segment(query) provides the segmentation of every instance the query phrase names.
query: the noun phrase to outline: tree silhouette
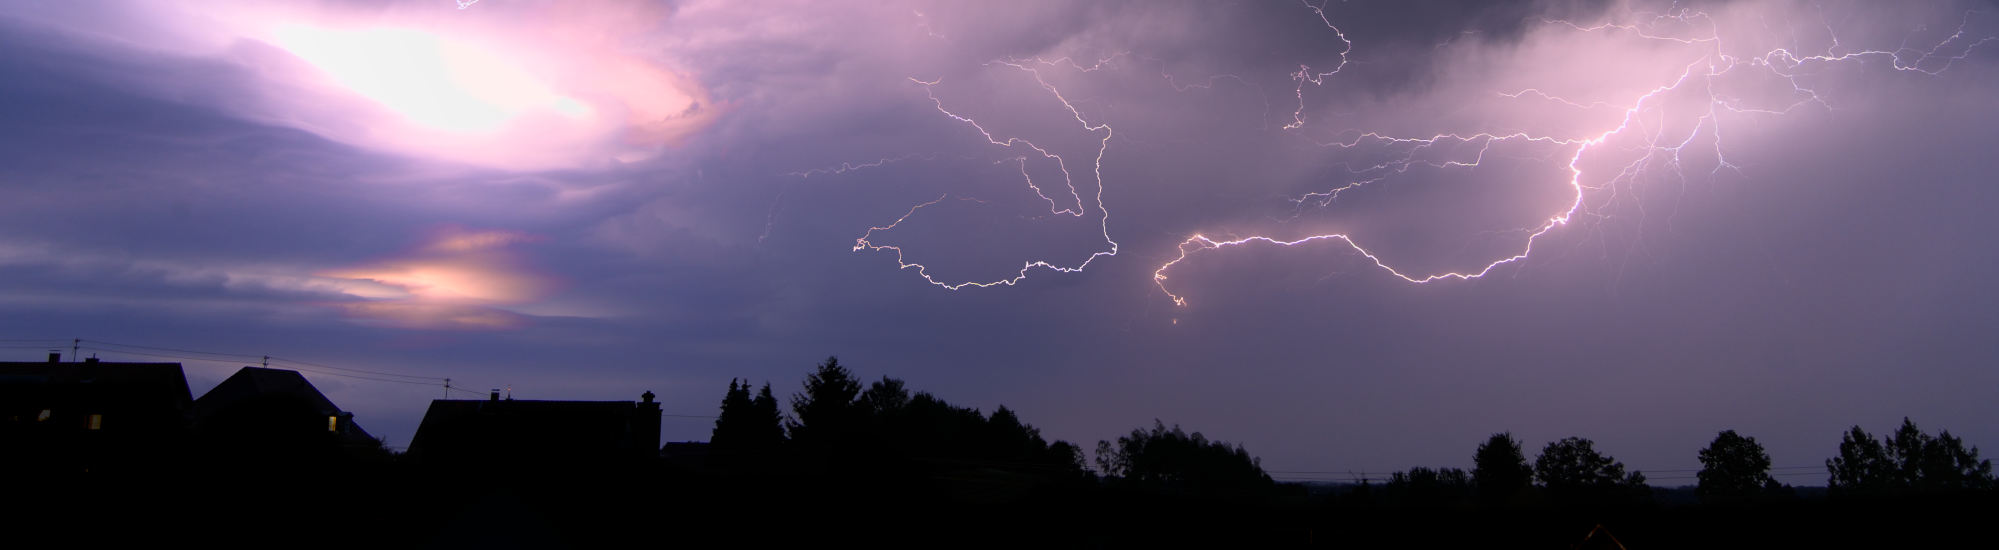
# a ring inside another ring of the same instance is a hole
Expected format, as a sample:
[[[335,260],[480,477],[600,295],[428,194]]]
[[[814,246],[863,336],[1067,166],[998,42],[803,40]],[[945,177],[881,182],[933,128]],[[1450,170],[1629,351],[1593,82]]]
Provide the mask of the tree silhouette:
[[[1704,467],[1697,474],[1698,484],[1695,492],[1703,499],[1718,498],[1745,497],[1777,490],[1780,486],[1769,474],[1771,461],[1764,449],[1751,437],[1742,437],[1732,430],[1721,431],[1707,448],[1698,451],[1698,457]]]
[[[792,396],[791,403],[795,419],[787,425],[793,441],[815,447],[843,441],[849,442],[862,430],[867,411],[857,402],[862,388],[850,371],[839,364],[836,357],[830,357],[805,379],[803,392]]]
[[[783,420],[767,383],[755,398],[746,398],[749,385],[732,382],[723,417],[717,425],[730,427],[732,436],[718,435],[716,440],[738,446],[743,439],[782,442],[787,429],[797,455],[785,455],[807,471],[840,471],[871,484],[869,490],[899,491],[923,476],[943,476],[959,481],[997,474],[1037,476],[1069,483],[1089,478],[1078,447],[1065,442],[1048,443],[1034,427],[1021,421],[1013,411],[1001,406],[989,417],[972,408],[956,407],[927,393],[911,393],[902,380],[886,377],[865,386],[835,358],[830,357],[805,378],[802,391],[791,397],[793,419]]]
[[[1101,470],[1126,482],[1145,487],[1197,494],[1251,494],[1269,489],[1274,483],[1260,467],[1260,462],[1239,445],[1233,446],[1221,441],[1210,441],[1197,432],[1188,435],[1176,425],[1170,429],[1156,420],[1152,430],[1136,429],[1128,435],[1119,437],[1115,445],[1108,441],[1099,441],[1096,459]]]
[[[1828,489],[1835,494],[1881,494],[1889,489],[1895,476],[1894,467],[1885,449],[1880,442],[1856,425],[1844,435],[1839,446],[1839,456],[1826,461],[1829,474]]]
[[[1046,463],[1080,474],[1085,473],[1086,466],[1082,448],[1063,440],[1057,440],[1049,445],[1044,454]]]
[[[745,433],[750,447],[762,450],[771,450],[781,445],[786,439],[783,423],[784,419],[767,381],[750,403],[749,426]]]
[[[1980,490],[1993,488],[1995,484],[1991,461],[1978,459],[1976,446],[1966,449],[1962,440],[1943,430],[1925,449],[1921,480],[1923,488],[1933,490],[1948,490],[1967,489]]]
[[[785,440],[779,412],[767,382],[756,397],[750,397],[748,381],[732,380],[722,403],[710,441],[711,448],[717,453],[739,455],[749,453],[767,453],[776,449]]]
[[[1519,443],[1506,432],[1493,434],[1486,442],[1478,446],[1474,456],[1474,467],[1471,473],[1472,480],[1481,500],[1491,503],[1502,502],[1530,486],[1532,479],[1532,471],[1523,454]]]
[[[780,415],[767,383],[756,397],[750,397],[750,382],[732,379],[724,398],[709,442],[711,451],[709,464],[727,471],[753,471],[770,465],[785,439]]]
[[[985,451],[987,455],[1025,458],[1037,454],[1048,446],[1037,429],[1022,423],[1016,414],[1002,404],[988,417],[984,437],[988,447]]]
[[[1888,455],[1895,461],[1895,487],[1930,492],[1988,488],[1993,484],[1990,460],[1979,461],[1975,447],[1966,450],[1962,440],[1944,431],[1934,438],[1925,434],[1906,416],[1902,425],[1887,442]]]
[[[1923,433],[1906,416],[1903,423],[1885,442],[1888,455],[1891,461],[1893,475],[1891,484],[1898,489],[1908,489],[1928,484],[1925,468],[1929,462],[1925,452],[1935,445],[1931,437]]]
[[[1423,467],[1417,467],[1404,472],[1393,472],[1385,489],[1392,499],[1403,505],[1426,506],[1437,506],[1450,505],[1462,501],[1471,494],[1472,486],[1470,473],[1458,468],[1434,469]]]
[[[901,380],[884,376],[880,381],[874,382],[860,398],[862,406],[875,416],[882,417],[893,415],[899,412],[909,403],[910,395],[906,388],[905,383]]]
[[[1643,474],[1635,472],[1627,476],[1621,463],[1594,450],[1592,441],[1584,438],[1569,437],[1546,445],[1536,460],[1533,467],[1536,478],[1548,488],[1550,494],[1561,499],[1596,500],[1612,496],[1625,489],[1643,488],[1644,484]]]
[[[738,379],[732,378],[724,398],[709,443],[715,450],[733,449],[748,439],[745,433],[752,421],[753,405],[746,382],[739,385]]]
[[[1837,494],[1852,495],[1872,495],[1913,491],[1924,492],[1940,492],[1992,488],[1994,483],[1990,460],[1978,460],[1976,447],[1966,448],[1962,440],[1944,431],[1934,438],[1924,433],[1906,416],[1902,425],[1886,441],[1877,441],[1856,425],[1842,439],[1839,457],[1827,460],[1829,488]]]
[[[990,415],[983,415],[975,409],[954,406],[926,392],[906,398],[907,404],[897,408],[885,409],[893,412],[875,419],[879,439],[885,447],[907,458],[914,458],[936,464],[993,469],[1019,470],[1068,476],[1085,474],[1079,448],[1066,442],[1047,443],[1036,428],[1023,422],[1008,408],[1001,406]],[[880,389],[901,388],[898,382],[877,384]]]

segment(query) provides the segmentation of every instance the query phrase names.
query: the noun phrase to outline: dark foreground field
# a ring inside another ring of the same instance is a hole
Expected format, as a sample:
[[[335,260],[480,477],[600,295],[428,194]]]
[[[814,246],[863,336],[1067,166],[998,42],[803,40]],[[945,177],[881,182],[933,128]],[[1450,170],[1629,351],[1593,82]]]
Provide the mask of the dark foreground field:
[[[1284,486],[1272,494],[1191,496],[987,468],[932,468],[923,473],[858,470],[754,474],[699,472],[666,465],[545,465],[536,468],[430,469],[393,463],[302,466],[246,462],[39,476],[17,472],[7,483],[5,516],[8,548],[145,546],[280,547],[591,548],[622,546],[715,546],[1016,547],[1120,548],[1189,546],[1367,548],[1404,547],[1632,548],[1895,547],[1979,541],[1999,506],[1991,493],[1885,499],[1797,498],[1722,504],[1635,502],[1598,506],[1525,501],[1505,504],[1391,505],[1378,496]]]

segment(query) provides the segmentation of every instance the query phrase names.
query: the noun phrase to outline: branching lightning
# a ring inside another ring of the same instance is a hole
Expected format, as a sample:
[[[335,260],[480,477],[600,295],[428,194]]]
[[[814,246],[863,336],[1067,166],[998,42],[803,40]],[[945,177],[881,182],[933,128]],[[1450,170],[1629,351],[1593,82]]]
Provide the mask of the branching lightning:
[[[1409,136],[1367,128],[1340,130],[1335,141],[1322,142],[1294,134],[1328,150],[1385,152],[1386,156],[1348,166],[1339,184],[1290,197],[1292,221],[1311,208],[1332,208],[1344,194],[1368,186],[1390,184],[1417,168],[1477,171],[1499,145],[1538,151],[1533,157],[1562,173],[1563,201],[1529,223],[1499,231],[1521,240],[1495,257],[1474,261],[1469,268],[1433,271],[1397,265],[1365,238],[1342,232],[1289,237],[1257,235],[1214,238],[1197,232],[1176,244],[1177,253],[1153,271],[1153,283],[1178,306],[1189,302],[1167,286],[1171,270],[1202,252],[1253,244],[1296,248],[1323,242],[1340,242],[1384,272],[1409,283],[1478,279],[1530,257],[1545,236],[1576,221],[1609,219],[1601,209],[1658,170],[1685,183],[1689,173],[1681,155],[1691,147],[1704,147],[1701,158],[1712,155],[1710,179],[1724,171],[1743,172],[1726,151],[1725,127],[1737,115],[1783,115],[1804,107],[1834,108],[1808,81],[1820,69],[1834,64],[1885,65],[1897,71],[1937,76],[1999,37],[1970,34],[1971,12],[1958,22],[1956,31],[1936,42],[1883,49],[1855,49],[1842,42],[1831,23],[1822,21],[1828,46],[1813,53],[1795,45],[1746,56],[1728,47],[1714,15],[1677,5],[1666,14],[1638,13],[1617,21],[1585,24],[1555,18],[1540,22],[1561,32],[1613,36],[1656,43],[1686,55],[1672,62],[1673,71],[1618,98],[1568,98],[1536,85],[1489,91],[1498,98],[1598,114],[1601,123],[1579,132],[1478,129]],[[1053,98],[1082,129],[1099,139],[1088,171],[1082,170],[1074,153],[1058,153],[1027,138],[997,134],[985,124],[948,107],[935,91],[942,81],[911,78],[938,113],[975,131],[987,144],[1012,152],[994,163],[1018,162],[1022,184],[1048,206],[1048,215],[1094,219],[1104,244],[1082,260],[1025,259],[1018,270],[993,280],[942,280],[896,245],[878,243],[878,234],[899,228],[927,208],[953,199],[949,193],[914,205],[889,224],[870,227],[855,239],[852,251],[893,252],[899,269],[914,269],[927,283],[950,290],[1016,285],[1037,268],[1063,273],[1081,271],[1101,257],[1118,255],[1120,245],[1110,234],[1103,165],[1114,132],[1108,122],[1091,120],[1043,71],[1093,72],[1118,65],[1125,59],[1157,61],[1128,51],[1089,61],[1069,57],[1000,58],[985,66],[1021,71]],[[1328,12],[1329,0],[1299,0],[1339,43],[1330,66],[1301,65],[1288,75],[1296,105],[1282,129],[1297,132],[1309,125],[1307,87],[1324,88],[1350,66],[1357,45]],[[1788,99],[1751,101],[1717,89],[1717,80],[1737,74],[1790,85]],[[1268,113],[1273,102],[1254,79],[1239,73],[1180,79],[1162,69],[1159,75],[1172,90],[1211,89],[1225,80],[1259,91]],[[905,155],[788,173],[799,178],[842,174],[935,155]],[[1028,162],[1051,161],[1061,181],[1036,181]],[[923,13],[916,12],[920,31],[934,38],[942,38]],[[1433,48],[1440,52],[1458,40],[1454,38]]]
[[[1545,21],[1584,33],[1626,32],[1646,40],[1665,41],[1701,48],[1677,77],[1619,106],[1603,101],[1575,101],[1532,88],[1498,94],[1513,99],[1528,97],[1581,109],[1623,108],[1619,124],[1591,135],[1570,137],[1506,133],[1443,134],[1419,138],[1394,137],[1368,131],[1351,140],[1322,145],[1346,150],[1366,144],[1407,149],[1397,158],[1353,171],[1358,177],[1341,185],[1291,199],[1301,209],[1308,205],[1331,206],[1341,193],[1403,174],[1414,166],[1477,168],[1492,144],[1503,142],[1532,142],[1562,147],[1569,152],[1567,187],[1573,190],[1572,200],[1537,225],[1521,229],[1527,236],[1518,251],[1469,270],[1417,274],[1393,266],[1350,234],[1332,233],[1285,239],[1260,235],[1220,240],[1197,233],[1178,244],[1178,255],[1154,270],[1154,283],[1177,305],[1186,306],[1187,300],[1167,287],[1168,272],[1195,253],[1250,244],[1296,247],[1325,241],[1342,243],[1390,275],[1411,283],[1479,279],[1499,268],[1528,258],[1541,238],[1588,211],[1588,197],[1597,192],[1607,192],[1613,200],[1618,186],[1631,184],[1655,162],[1681,173],[1680,153],[1705,132],[1714,143],[1715,171],[1740,169],[1729,161],[1722,147],[1721,113],[1784,114],[1806,104],[1832,108],[1816,91],[1799,80],[1806,66],[1886,58],[1894,70],[1937,75],[1971,55],[1973,50],[1999,37],[1971,38],[1966,32],[1968,13],[1953,34],[1927,49],[1904,45],[1891,49],[1845,51],[1829,24],[1825,26],[1832,43],[1823,53],[1804,55],[1782,47],[1754,57],[1742,58],[1726,54],[1714,19],[1704,11],[1682,10],[1674,14],[1652,16],[1652,24],[1602,24],[1586,26],[1563,20]],[[1789,82],[1798,100],[1780,108],[1757,108],[1744,105],[1713,90],[1713,80],[1732,72],[1760,70]],[[1662,128],[1650,128],[1642,119],[1669,93],[1681,90],[1706,92],[1707,108],[1684,138],[1671,140]],[[1625,139],[1639,140],[1641,155],[1596,184],[1585,179],[1584,156]],[[1287,129],[1298,129],[1305,125],[1303,84],[1320,86],[1340,69],[1319,73],[1303,67],[1292,76],[1298,83],[1299,108]],[[1477,145],[1479,154],[1470,161],[1420,159],[1423,150],[1445,145]],[[1681,36],[1653,31],[1663,21],[1705,26],[1708,32],[1693,36]],[[1341,53],[1342,64],[1353,46],[1320,7],[1307,4],[1347,46]]]
[[[871,227],[857,238],[852,251],[886,251],[894,253],[899,269],[914,269],[928,283],[950,290],[972,287],[1012,286],[1023,280],[1037,267],[1060,272],[1080,272],[1098,258],[1117,255],[1119,245],[1109,234],[1109,213],[1104,204],[1103,159],[1115,131],[1107,124],[1090,122],[1070,100],[1040,72],[1042,67],[1068,66],[1083,72],[1095,71],[1111,63],[1122,54],[1116,54],[1086,67],[1069,58],[1050,59],[1005,59],[993,61],[987,64],[1013,68],[1030,74],[1039,86],[1059,101],[1077,123],[1087,132],[1102,135],[1091,163],[1089,175],[1094,192],[1092,202],[1085,201],[1066,158],[1028,140],[1018,137],[999,137],[975,120],[948,109],[933,90],[941,81],[910,78],[911,82],[923,87],[927,96],[939,112],[976,130],[989,144],[1010,149],[1023,148],[1054,162],[1062,176],[1061,187],[1075,206],[1069,208],[1052,197],[1026,173],[1026,156],[1019,156],[1024,183],[1036,196],[1048,203],[1052,214],[1079,217],[1090,215],[1090,204],[1094,204],[1099,229],[1106,247],[1071,265],[1036,259],[1026,260],[1018,271],[1006,278],[981,281],[946,281],[935,278],[924,264],[910,261],[901,247],[871,242],[876,232],[894,229],[922,209],[946,200],[948,196],[912,206],[903,216],[884,226]]]
[[[1331,70],[1317,73],[1308,65],[1300,65],[1299,70],[1291,75],[1296,84],[1294,92],[1299,105],[1293,113],[1293,121],[1282,128],[1288,130],[1301,128],[1305,125],[1304,112],[1306,108],[1304,93],[1304,88],[1307,83],[1316,86],[1323,86],[1325,79],[1338,73],[1347,66],[1354,44],[1331,20],[1324,10],[1329,0],[1317,5],[1301,0],[1305,7],[1311,10],[1335,35],[1344,44],[1344,48],[1338,53],[1339,60]]]
[[[915,159],[933,160],[938,157],[933,154],[911,154],[892,157],[884,157],[876,160],[856,163],[852,162],[843,162],[837,165],[798,171],[786,172],[785,175],[808,179],[814,176],[837,175],[872,168],[877,168],[887,165]]]

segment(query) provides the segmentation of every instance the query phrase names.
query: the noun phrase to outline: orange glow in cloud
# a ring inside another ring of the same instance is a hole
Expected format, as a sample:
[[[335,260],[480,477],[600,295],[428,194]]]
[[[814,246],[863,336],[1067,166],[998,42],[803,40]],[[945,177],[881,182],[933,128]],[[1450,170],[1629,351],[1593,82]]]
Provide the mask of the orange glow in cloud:
[[[317,275],[343,281],[342,291],[358,300],[330,304],[357,318],[406,328],[445,329],[503,329],[521,326],[526,318],[504,308],[532,303],[548,294],[553,285],[546,277],[533,273],[510,247],[538,239],[528,235],[501,231],[469,231],[453,228],[440,231],[423,246],[404,256]]]

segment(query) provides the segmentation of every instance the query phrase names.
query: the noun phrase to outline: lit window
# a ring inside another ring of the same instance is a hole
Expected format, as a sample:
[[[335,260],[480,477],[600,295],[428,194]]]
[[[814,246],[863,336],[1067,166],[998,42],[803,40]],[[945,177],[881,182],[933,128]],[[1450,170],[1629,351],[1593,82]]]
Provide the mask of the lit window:
[[[93,414],[89,416],[88,430],[100,430],[101,428],[103,415],[99,414]]]
[[[50,419],[52,414],[51,410],[47,409],[43,409],[38,414],[36,419],[39,423],[39,421],[46,421]]]
[[[328,432],[338,432],[338,416],[328,416],[327,421]]]

